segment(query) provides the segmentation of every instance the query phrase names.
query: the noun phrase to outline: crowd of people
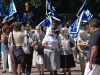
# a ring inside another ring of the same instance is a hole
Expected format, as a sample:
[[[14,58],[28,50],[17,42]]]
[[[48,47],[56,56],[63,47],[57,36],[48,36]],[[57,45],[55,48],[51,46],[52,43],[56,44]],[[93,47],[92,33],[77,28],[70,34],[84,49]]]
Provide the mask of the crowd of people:
[[[51,73],[49,74],[52,75],[58,75],[58,74],[57,70],[61,68],[64,75],[66,75],[66,72],[68,72],[68,75],[71,75],[71,68],[77,67],[76,66],[75,62],[76,63],[79,61],[81,72],[82,70],[82,75],[100,75],[100,23],[97,19],[93,18],[87,23],[83,26],[82,23],[80,25],[78,34],[76,39],[73,39],[70,34],[69,29],[70,25],[71,25],[70,21],[65,22],[64,26],[63,24],[57,25],[59,24],[55,21],[52,22],[50,27],[48,28],[45,26],[42,27],[38,26],[37,25],[33,31],[32,28],[29,24],[24,25],[26,26],[22,28],[22,24],[19,22],[13,22],[12,24],[12,28],[10,29],[8,24],[5,22],[6,23],[2,23],[2,27],[0,26],[2,28],[0,32],[1,34],[1,38],[0,42],[1,46],[1,55],[2,59],[3,67],[2,73],[6,73],[7,64],[7,60],[8,60],[9,70],[9,72],[13,74],[14,75],[30,75],[31,73],[31,68],[32,66],[36,66],[38,71],[39,71],[40,75],[44,75],[44,70],[46,70]],[[15,57],[14,52],[14,48],[13,46],[17,47],[16,48],[16,50],[22,49],[23,51],[23,56],[20,61]],[[71,44],[75,45],[73,46],[75,47],[71,47]]]

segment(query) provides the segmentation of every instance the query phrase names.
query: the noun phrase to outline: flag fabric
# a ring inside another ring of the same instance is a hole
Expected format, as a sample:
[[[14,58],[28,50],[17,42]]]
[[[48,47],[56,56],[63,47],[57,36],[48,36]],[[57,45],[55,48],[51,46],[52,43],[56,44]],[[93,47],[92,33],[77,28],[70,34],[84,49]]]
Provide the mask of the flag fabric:
[[[52,19],[51,16],[48,16],[46,19],[46,24],[45,25],[46,27],[50,27],[51,23],[52,23]]]
[[[17,11],[15,7],[14,1],[12,0],[9,7],[7,16],[3,19],[6,19],[7,20],[13,16]]]
[[[32,11],[31,11],[28,16],[28,20],[29,22],[33,22],[32,18],[34,15]]]
[[[46,0],[46,15],[51,15],[52,18],[58,21],[61,21],[57,13],[50,0]]]
[[[39,26],[43,26],[50,27],[52,21],[51,16],[47,16],[49,17],[45,17],[47,18],[45,19],[41,22],[37,25]]]
[[[7,15],[6,10],[4,5],[0,0],[0,16],[4,16],[5,17]]]
[[[28,16],[29,19],[33,17],[34,15],[32,11],[31,11]]]
[[[82,18],[83,23],[84,22],[88,22],[93,16],[89,9],[87,9],[88,10],[85,10],[83,15]]]
[[[72,23],[70,27],[69,30],[70,28],[70,33],[78,33],[79,27],[82,20],[83,13],[81,13],[81,14],[73,24]]]
[[[53,6],[50,0],[46,0],[46,15],[49,15],[47,14],[52,13],[53,16],[54,14],[55,8]]]
[[[88,6],[86,0],[85,0],[82,6],[78,12],[77,15],[78,18],[81,14],[83,11],[82,21],[84,22],[88,22],[93,16],[93,15],[89,9],[88,10]]]
[[[20,22],[20,19],[18,13],[16,16],[16,21],[19,22]]]
[[[27,22],[27,18],[24,13],[22,19],[21,17],[21,22],[24,23],[26,23]]]
[[[9,17],[13,15],[13,14],[17,12],[15,5],[13,0],[12,0],[10,4],[9,10],[8,11],[8,15]]]
[[[75,38],[76,40],[78,33],[80,24],[82,20],[83,12],[81,14],[73,24],[72,23],[69,29],[70,33],[70,34],[74,40]]]
[[[78,34],[79,33],[70,33],[71,37],[74,39],[76,39]]]
[[[43,21],[38,24],[38,26],[45,26],[46,19],[43,20]]]

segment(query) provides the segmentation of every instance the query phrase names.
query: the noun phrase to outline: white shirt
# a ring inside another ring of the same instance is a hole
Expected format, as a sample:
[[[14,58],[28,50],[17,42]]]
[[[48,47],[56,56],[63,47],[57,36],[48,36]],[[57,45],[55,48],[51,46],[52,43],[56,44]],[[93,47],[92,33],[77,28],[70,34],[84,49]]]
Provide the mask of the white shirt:
[[[68,41],[69,40],[68,37],[64,37],[60,35],[59,34],[58,39],[59,43],[63,45],[63,46],[67,51],[71,49],[70,44]]]
[[[61,45],[67,50],[64,50],[60,49],[60,54],[62,55],[66,55],[74,53],[71,51],[70,53],[71,47],[70,46],[70,42],[68,41],[70,37],[70,39],[72,39],[69,33],[69,37],[68,39],[68,35],[64,36],[60,35],[58,36],[58,40],[59,44],[63,44]]]
[[[54,37],[47,35],[46,35],[42,42],[42,43],[46,43],[50,46],[54,47],[54,50],[51,50],[47,48],[44,48],[44,51],[55,52],[55,50],[58,50],[59,51],[58,41],[55,35]]]

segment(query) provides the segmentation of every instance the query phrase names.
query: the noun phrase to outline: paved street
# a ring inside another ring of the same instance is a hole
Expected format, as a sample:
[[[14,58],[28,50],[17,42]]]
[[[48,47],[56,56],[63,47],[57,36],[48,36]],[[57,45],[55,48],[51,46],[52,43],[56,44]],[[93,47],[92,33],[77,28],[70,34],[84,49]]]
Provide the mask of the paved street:
[[[80,69],[79,64],[74,68],[72,68],[72,69],[71,72],[72,70],[72,75],[81,75],[81,73]],[[39,74],[36,68],[32,68],[32,74],[30,75],[39,75]],[[8,71],[7,69],[7,73],[2,73],[2,69],[0,69],[0,75],[12,75],[12,74],[8,72]],[[63,73],[60,73],[60,70],[58,70],[59,75],[63,75]],[[49,72],[45,72],[45,75],[49,75]]]

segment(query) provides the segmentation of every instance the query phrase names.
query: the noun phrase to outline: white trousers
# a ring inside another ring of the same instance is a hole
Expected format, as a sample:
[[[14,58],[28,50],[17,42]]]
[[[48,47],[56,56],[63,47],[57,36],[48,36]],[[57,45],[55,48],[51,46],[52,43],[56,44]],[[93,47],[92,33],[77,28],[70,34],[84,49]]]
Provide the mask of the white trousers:
[[[100,75],[100,65],[94,64],[92,66],[93,69],[91,71],[89,68],[89,61],[86,66],[84,75]]]
[[[8,52],[0,52],[2,53],[2,57],[3,67],[3,71],[6,71],[7,65],[7,57],[8,59],[9,71],[10,72],[12,72],[11,61],[10,53]]]

